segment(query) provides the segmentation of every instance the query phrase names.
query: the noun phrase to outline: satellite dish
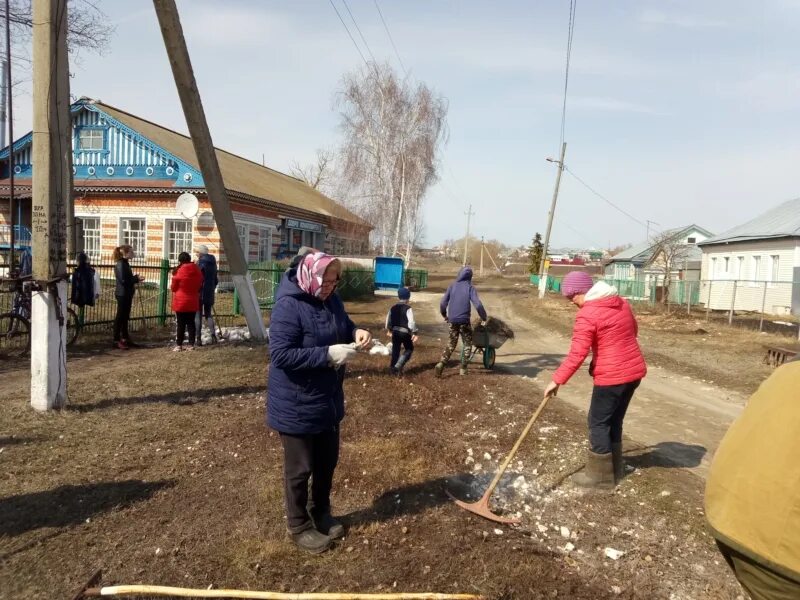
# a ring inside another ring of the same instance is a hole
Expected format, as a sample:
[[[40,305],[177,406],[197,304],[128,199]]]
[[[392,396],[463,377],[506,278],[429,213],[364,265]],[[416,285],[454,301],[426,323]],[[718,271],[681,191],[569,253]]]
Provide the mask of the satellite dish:
[[[194,218],[197,214],[199,207],[199,203],[197,198],[194,194],[188,193],[184,193],[177,198],[176,207],[177,212],[185,218],[190,219]]]

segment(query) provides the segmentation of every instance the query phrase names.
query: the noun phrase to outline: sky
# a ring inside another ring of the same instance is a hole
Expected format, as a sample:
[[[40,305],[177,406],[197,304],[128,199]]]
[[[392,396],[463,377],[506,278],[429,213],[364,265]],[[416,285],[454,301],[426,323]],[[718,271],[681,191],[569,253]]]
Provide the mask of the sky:
[[[567,98],[565,163],[550,246],[606,248],[645,240],[648,220],[651,232],[694,223],[719,234],[800,193],[800,54],[797,50],[800,0],[614,0],[578,0]],[[472,206],[471,234],[513,245],[528,244],[535,233],[545,231],[557,168],[545,158],[558,157],[569,10],[569,0],[377,0],[406,71],[413,80],[423,82],[449,100],[449,141],[443,149],[439,180],[425,199],[426,245],[464,236],[468,206]],[[373,0],[179,0],[178,4],[194,68],[215,145],[285,172],[294,161],[312,162],[318,148],[336,146],[340,137],[334,98],[343,74],[364,64],[331,4],[339,10],[364,55],[402,69]],[[98,0],[116,30],[104,55],[81,54],[71,65],[71,94],[94,98],[184,133],[186,128],[151,1]],[[23,84],[15,96],[15,132],[31,129],[30,95]],[[347,11],[348,6],[367,44],[366,48]]]

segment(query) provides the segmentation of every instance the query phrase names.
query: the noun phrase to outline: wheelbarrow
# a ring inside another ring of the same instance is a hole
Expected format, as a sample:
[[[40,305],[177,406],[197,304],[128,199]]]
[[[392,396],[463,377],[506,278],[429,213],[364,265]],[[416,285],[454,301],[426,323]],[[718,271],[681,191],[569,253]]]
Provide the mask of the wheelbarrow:
[[[496,357],[496,350],[506,342],[508,338],[498,333],[492,333],[483,327],[476,327],[473,333],[473,345],[470,351],[470,355],[468,363],[472,361],[476,354],[481,354],[483,365],[486,369],[490,370],[494,368]],[[462,344],[461,359],[463,365],[464,356],[466,349]]]

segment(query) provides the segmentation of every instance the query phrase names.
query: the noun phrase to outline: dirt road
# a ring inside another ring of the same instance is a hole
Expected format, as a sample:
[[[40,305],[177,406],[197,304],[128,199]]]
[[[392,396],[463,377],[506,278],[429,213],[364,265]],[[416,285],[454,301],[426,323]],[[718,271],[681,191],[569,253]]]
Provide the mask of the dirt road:
[[[742,394],[723,389],[666,369],[650,366],[648,374],[633,399],[626,418],[626,437],[642,445],[657,450],[657,456],[667,465],[689,468],[701,476],[706,475],[713,454],[729,425],[741,411],[746,399]],[[535,318],[518,314],[507,291],[499,290],[492,291],[482,290],[481,297],[491,314],[509,323],[515,331],[517,339],[504,345],[497,353],[497,367],[527,380],[532,394],[538,396],[569,348],[569,337],[537,323]],[[592,384],[587,368],[583,368],[559,392],[559,399],[583,411],[587,410]],[[415,300],[429,304],[428,318],[439,324],[438,306],[439,294],[417,294]],[[440,328],[442,340],[446,339],[446,325],[436,325],[437,332]],[[482,368],[478,359],[475,368]]]

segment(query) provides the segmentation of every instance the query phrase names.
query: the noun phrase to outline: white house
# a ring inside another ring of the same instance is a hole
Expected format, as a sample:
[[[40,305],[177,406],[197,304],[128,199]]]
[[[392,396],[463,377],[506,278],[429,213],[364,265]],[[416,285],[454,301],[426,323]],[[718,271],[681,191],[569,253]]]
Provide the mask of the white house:
[[[699,244],[703,254],[701,277],[703,281],[700,300],[716,310],[762,311],[771,314],[800,314],[800,197],[783,203],[747,222],[717,236],[707,239]]]

